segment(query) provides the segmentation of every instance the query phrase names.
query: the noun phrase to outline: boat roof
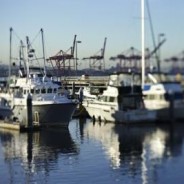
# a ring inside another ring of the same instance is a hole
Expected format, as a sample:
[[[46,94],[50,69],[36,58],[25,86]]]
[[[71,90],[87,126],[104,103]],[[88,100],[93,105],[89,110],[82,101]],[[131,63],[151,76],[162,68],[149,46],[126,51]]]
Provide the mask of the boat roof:
[[[144,87],[143,91],[146,92],[154,93],[169,92],[183,92],[183,90],[181,84],[178,82],[161,82],[163,83],[149,84],[145,84]]]

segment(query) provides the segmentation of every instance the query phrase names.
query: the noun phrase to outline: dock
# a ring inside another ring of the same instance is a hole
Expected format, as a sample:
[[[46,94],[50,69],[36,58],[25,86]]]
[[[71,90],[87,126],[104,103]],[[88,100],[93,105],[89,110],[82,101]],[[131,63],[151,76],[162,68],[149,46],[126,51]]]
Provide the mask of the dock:
[[[72,76],[74,77],[70,76],[66,77],[62,79],[63,85],[65,85],[67,88],[72,89],[73,85],[74,85],[76,90],[78,90],[80,87],[89,86],[89,84],[94,85],[92,86],[104,87],[108,84],[109,78],[109,76],[89,76],[84,75],[80,76]]]
[[[32,123],[34,124],[30,127],[25,125],[22,125],[18,122],[9,121],[5,120],[0,120],[0,128],[5,129],[11,130],[15,130],[20,132],[24,132],[37,131],[41,129],[41,126],[39,124],[35,123]]]

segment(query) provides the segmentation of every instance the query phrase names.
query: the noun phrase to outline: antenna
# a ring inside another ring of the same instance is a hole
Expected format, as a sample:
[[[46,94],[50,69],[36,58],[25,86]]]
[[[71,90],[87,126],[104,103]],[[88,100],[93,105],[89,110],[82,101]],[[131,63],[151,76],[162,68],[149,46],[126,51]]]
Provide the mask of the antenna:
[[[44,67],[44,73],[46,76],[46,64],[45,53],[44,40],[43,29],[41,27],[41,31],[40,29],[42,37],[42,47],[43,53]]]
[[[10,82],[11,71],[12,59],[12,33],[13,29],[11,26],[10,31],[10,51],[9,55],[10,53],[9,58],[9,72],[8,76],[9,80],[8,81]]]

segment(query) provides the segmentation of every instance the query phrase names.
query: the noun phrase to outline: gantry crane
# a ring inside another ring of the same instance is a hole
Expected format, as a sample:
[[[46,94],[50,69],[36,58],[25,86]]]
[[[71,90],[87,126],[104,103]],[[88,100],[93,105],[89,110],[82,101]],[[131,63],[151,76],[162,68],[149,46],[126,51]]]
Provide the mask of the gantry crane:
[[[140,70],[141,66],[141,52],[134,48],[135,47],[130,47],[130,49],[126,50],[114,57],[115,56],[111,57],[110,56],[110,60],[116,61],[114,60],[119,60],[119,69],[127,71],[126,70],[131,68],[132,69],[136,70],[136,71]],[[163,39],[151,52],[148,48],[146,48],[145,57],[146,64],[145,65],[148,70],[150,67],[150,61],[151,57],[155,54],[164,43],[166,40],[167,39]],[[157,66],[158,68],[160,67],[158,66]],[[158,59],[157,57],[156,59]]]
[[[53,68],[56,72],[56,74],[59,78],[62,75],[68,74],[71,70],[76,68],[75,64],[76,66],[74,55],[76,40],[77,35],[74,35],[73,46],[71,47],[66,51],[61,50],[55,55],[48,58],[47,61],[49,61],[51,64]],[[69,52],[70,50],[70,54]]]
[[[89,65],[90,69],[104,70],[103,71],[105,70],[105,57],[104,59],[106,44],[107,38],[105,37],[104,41],[103,48],[95,54],[89,57],[83,58],[83,60],[84,60],[88,59],[89,61]]]

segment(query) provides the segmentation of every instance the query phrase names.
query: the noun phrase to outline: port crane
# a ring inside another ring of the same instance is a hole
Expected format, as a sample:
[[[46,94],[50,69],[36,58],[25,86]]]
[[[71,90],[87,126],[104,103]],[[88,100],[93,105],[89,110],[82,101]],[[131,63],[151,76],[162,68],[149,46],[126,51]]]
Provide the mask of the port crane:
[[[106,44],[107,38],[105,37],[104,41],[103,48],[99,49],[101,50],[99,51],[95,54],[89,57],[83,58],[83,60],[89,60],[89,68],[92,69],[103,70],[104,72],[105,68],[105,57],[104,59]]]
[[[133,47],[129,47],[131,48],[129,49],[125,51],[124,51],[116,56],[110,57],[110,60],[116,61],[114,60],[119,60],[119,64],[118,68],[121,70],[126,70],[130,68],[137,68],[138,62],[139,61],[141,60],[141,56],[140,51]]]
[[[140,69],[138,68],[141,68],[140,62],[141,60],[141,52],[135,48],[134,47],[130,47],[128,50],[124,51],[116,56],[114,56],[110,57],[110,60],[115,61],[115,60],[119,60],[119,62],[118,66],[120,70],[126,70],[131,68],[132,69],[136,70],[136,71]],[[147,48],[145,50],[145,58],[146,64],[145,66],[147,69],[150,68],[150,60],[153,56],[160,48],[164,43],[166,40],[167,39],[163,39],[161,42],[159,42],[157,46],[151,51]],[[156,59],[158,59],[157,57]]]
[[[184,69],[184,50],[182,51],[176,55],[169,57],[171,58],[166,58],[164,61],[168,63],[170,63],[170,68],[171,66],[170,72],[173,73],[183,73]]]
[[[56,73],[57,76],[59,77],[64,74],[65,75],[72,71],[72,69],[74,69],[76,68],[75,64],[76,66],[74,55],[75,47],[76,43],[76,39],[77,35],[74,35],[73,46],[71,47],[66,51],[61,50],[55,55],[48,58],[47,61],[50,62],[53,68]]]

